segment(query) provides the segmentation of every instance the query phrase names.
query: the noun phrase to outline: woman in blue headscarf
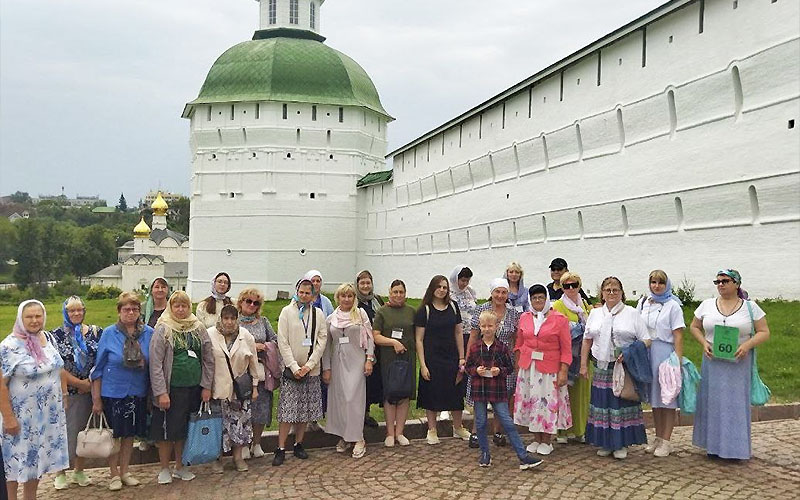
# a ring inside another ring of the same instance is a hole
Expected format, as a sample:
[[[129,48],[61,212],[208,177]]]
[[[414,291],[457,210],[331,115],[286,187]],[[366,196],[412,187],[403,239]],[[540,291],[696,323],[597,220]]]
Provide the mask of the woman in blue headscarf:
[[[685,325],[680,301],[672,292],[672,283],[664,271],[655,269],[648,275],[649,295],[639,300],[638,309],[648,328],[652,342],[650,349],[650,358],[653,377],[652,380],[650,402],[652,407],[656,438],[645,447],[645,451],[657,457],[667,457],[671,452],[670,437],[676,421],[677,398],[664,403],[661,394],[661,385],[659,381],[659,366],[675,352],[679,363],[683,352],[682,338]]]
[[[97,326],[85,323],[86,308],[82,298],[72,295],[62,303],[63,324],[52,332],[56,347],[64,363],[63,375],[66,379],[70,403],[66,410],[67,432],[69,459],[73,466],[73,475],[68,479],[65,470],[56,475],[54,482],[56,490],[67,489],[71,482],[85,487],[92,482],[84,472],[84,459],[75,455],[77,433],[84,429],[92,410],[91,382],[88,375],[94,367],[100,338],[103,330]]]

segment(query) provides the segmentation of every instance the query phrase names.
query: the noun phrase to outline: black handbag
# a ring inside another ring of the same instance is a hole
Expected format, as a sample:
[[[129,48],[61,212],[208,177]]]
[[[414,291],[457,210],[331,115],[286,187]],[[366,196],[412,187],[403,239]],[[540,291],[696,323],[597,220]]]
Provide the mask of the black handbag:
[[[411,386],[410,377],[412,368],[409,359],[397,357],[389,366],[386,380],[384,384],[384,394],[387,401],[391,404],[395,404],[404,399],[410,398],[411,394]]]
[[[248,371],[246,371],[238,377],[234,377],[230,360],[226,352],[225,354],[224,352],[229,370],[229,373],[232,379],[234,392],[238,400],[243,402],[252,398],[253,392],[252,377]]]

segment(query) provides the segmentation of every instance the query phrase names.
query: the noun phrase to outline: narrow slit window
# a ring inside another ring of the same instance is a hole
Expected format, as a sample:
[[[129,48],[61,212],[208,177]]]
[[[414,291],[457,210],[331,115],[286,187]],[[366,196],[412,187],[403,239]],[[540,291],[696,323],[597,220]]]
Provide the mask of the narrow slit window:
[[[312,121],[316,121],[317,119],[317,107],[316,105],[312,105]]]
[[[283,104],[282,107],[282,117],[284,120],[288,119],[288,106],[287,104]]]
[[[316,28],[316,6],[314,2],[310,2],[310,28],[313,30],[317,29]]]
[[[339,123],[343,123],[344,121],[344,109],[343,107],[339,107],[338,114],[338,119]]]

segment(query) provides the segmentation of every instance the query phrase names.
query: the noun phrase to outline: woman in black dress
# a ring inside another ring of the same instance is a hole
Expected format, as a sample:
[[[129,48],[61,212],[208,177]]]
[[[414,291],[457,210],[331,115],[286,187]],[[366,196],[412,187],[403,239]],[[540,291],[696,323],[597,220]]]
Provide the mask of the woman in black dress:
[[[426,440],[431,445],[439,443],[436,427],[437,412],[450,410],[453,420],[454,436],[468,441],[470,433],[462,426],[463,399],[465,395],[464,369],[465,361],[461,317],[458,306],[450,300],[449,280],[441,274],[433,277],[426,291],[415,318],[417,355],[419,359],[420,373],[417,406],[426,410],[428,429]]]
[[[367,270],[363,270],[356,276],[356,291],[358,302],[357,306],[365,311],[369,319],[371,324],[373,324],[376,312],[384,303],[380,296],[374,294],[374,286],[372,274]],[[365,425],[370,427],[377,428],[379,423],[370,415],[370,406],[373,404],[382,404],[384,399],[380,362],[380,349],[375,349],[375,355],[376,361],[374,364],[372,374],[367,377],[366,394]]]

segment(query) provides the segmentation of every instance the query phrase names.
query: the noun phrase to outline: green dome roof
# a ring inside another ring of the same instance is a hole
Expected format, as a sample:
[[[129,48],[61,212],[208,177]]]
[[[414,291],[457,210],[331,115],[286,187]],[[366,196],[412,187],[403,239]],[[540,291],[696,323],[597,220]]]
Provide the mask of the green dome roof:
[[[362,106],[392,119],[381,104],[377,90],[368,75],[354,60],[314,39],[280,36],[248,41],[235,45],[223,53],[212,66],[200,91],[198,98],[188,103],[184,113],[185,118],[193,105],[226,102],[263,101],[279,101],[334,105]]]

